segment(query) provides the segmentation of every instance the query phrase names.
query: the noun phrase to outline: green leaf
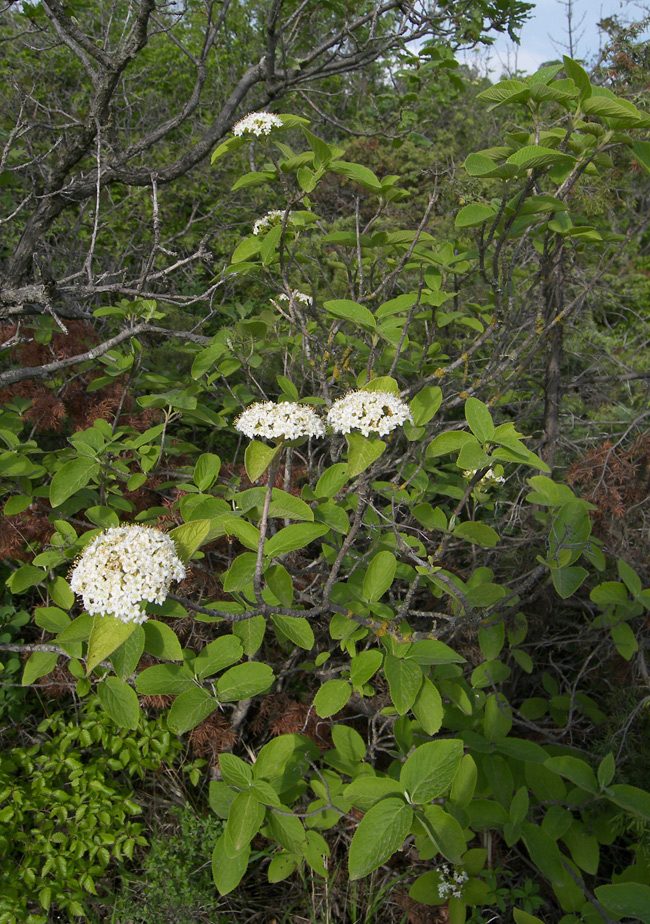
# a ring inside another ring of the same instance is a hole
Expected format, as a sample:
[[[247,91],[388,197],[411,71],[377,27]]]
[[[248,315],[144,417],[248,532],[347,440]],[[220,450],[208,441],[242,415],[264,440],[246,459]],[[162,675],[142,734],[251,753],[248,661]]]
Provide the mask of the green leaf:
[[[428,445],[426,455],[429,457],[435,457],[447,454],[459,450],[468,443],[475,442],[475,438],[469,433],[462,431],[451,431],[439,435]]]
[[[259,186],[267,184],[276,178],[276,170],[270,171],[251,171],[238,179],[231,187],[232,192],[240,189]]]
[[[99,463],[90,458],[82,457],[67,462],[53,477],[50,487],[50,502],[52,507],[57,507],[79,490],[87,485],[98,473],[100,469]]]
[[[443,794],[451,784],[457,771],[463,756],[463,742],[459,739],[445,739],[425,743],[418,746],[405,762],[400,773],[400,782],[408,794],[412,803],[424,804]]]
[[[248,662],[233,667],[220,677],[217,683],[217,696],[223,702],[239,701],[267,691],[274,679],[273,669],[268,664],[253,662]]]
[[[420,822],[429,832],[439,851],[444,857],[453,863],[459,865],[463,864],[461,858],[465,851],[467,846],[463,831],[458,822],[438,805],[426,805],[421,815],[419,811],[416,816]]]
[[[642,585],[641,580],[633,568],[622,559],[618,559],[617,565],[618,572],[621,579],[625,584],[627,588],[634,597],[642,592]]]
[[[370,649],[362,652],[352,658],[350,662],[350,679],[354,686],[362,686],[370,680],[381,666],[383,662],[383,653],[376,649]]]
[[[241,659],[243,655],[243,648],[240,640],[233,635],[225,635],[206,645],[195,659],[192,666],[198,679],[202,681],[207,677],[212,676]]]
[[[23,512],[30,507],[33,500],[32,496],[22,495],[14,495],[7,500],[4,507],[4,514],[7,516],[12,516]]]
[[[265,573],[265,577],[268,587],[280,603],[286,606],[292,606],[294,593],[293,582],[290,575],[284,566],[280,563],[269,567]]]
[[[167,716],[167,725],[174,734],[182,734],[197,726],[208,716],[218,708],[218,703],[206,690],[197,686],[193,686],[179,694],[174,701]]]
[[[98,684],[97,691],[100,702],[107,713],[118,726],[134,730],[138,727],[140,716],[140,710],[136,693],[125,681],[114,676],[110,676]]]
[[[258,755],[252,772],[255,779],[273,780],[283,776],[288,767],[292,767],[301,761],[306,749],[307,740],[298,734],[285,734],[273,739],[263,746]]]
[[[233,891],[240,883],[247,869],[250,853],[250,845],[245,846],[234,858],[228,855],[225,848],[225,835],[222,835],[217,841],[214,848],[212,858],[212,868],[213,878],[218,891],[223,896]]]
[[[426,386],[417,393],[411,401],[409,405],[415,426],[423,426],[432,419],[439,409],[442,403],[442,390],[437,386]]]
[[[180,643],[175,633],[168,625],[153,619],[148,619],[144,625],[144,633],[145,639],[144,648],[147,653],[163,660],[180,661],[183,657]]]
[[[252,483],[256,482],[267,469],[275,457],[281,450],[282,446],[276,446],[268,445],[256,440],[252,440],[246,448],[244,461],[247,476]]]
[[[233,633],[240,641],[242,645],[244,654],[248,657],[252,657],[259,649],[262,643],[266,628],[266,621],[262,615],[258,615],[247,619],[243,619],[238,621],[233,624]]]
[[[329,167],[330,171],[344,176],[357,182],[366,189],[372,192],[380,192],[382,188],[381,184],[375,174],[363,165],[338,160],[330,162]]]
[[[464,163],[464,168],[469,176],[476,176],[488,178],[495,178],[508,179],[516,175],[518,171],[516,164],[506,165],[508,164],[498,165],[491,158],[479,153],[472,153],[466,159]]]
[[[616,784],[611,786],[606,790],[605,794],[609,800],[618,806],[628,811],[641,817],[646,821],[650,821],[650,793],[636,787],[625,784]]]
[[[603,788],[607,787],[611,782],[614,776],[615,770],[615,761],[612,753],[610,751],[600,763],[597,772],[598,784]]]
[[[255,573],[257,559],[257,555],[252,552],[246,552],[238,556],[227,571],[221,575],[224,591],[231,592],[241,590],[252,581]]]
[[[565,71],[568,77],[573,80],[580,91],[580,100],[587,99],[592,93],[591,83],[587,74],[580,64],[564,54],[563,58]]]
[[[561,886],[566,883],[568,875],[565,871],[562,861],[562,856],[555,841],[542,830],[539,826],[524,822],[521,827],[524,840],[532,861],[538,867],[542,874],[554,884]]]
[[[452,804],[458,808],[462,809],[468,806],[471,802],[474,796],[477,782],[478,773],[476,764],[471,754],[466,754],[461,760],[457,771],[452,783],[449,797]]]
[[[343,757],[347,761],[353,763],[357,763],[363,760],[366,752],[366,745],[361,735],[354,729],[348,726],[341,724],[333,725],[332,732],[332,738],[336,749]]]
[[[23,565],[11,574],[6,581],[6,585],[12,593],[16,594],[21,593],[33,586],[39,584],[46,578],[47,574],[43,569],[30,565]]]
[[[70,617],[62,610],[56,607],[42,607],[34,609],[34,618],[36,625],[52,633],[59,633],[68,627],[71,623]]]
[[[88,648],[86,660],[87,675],[101,662],[107,658],[135,631],[136,622],[126,623],[108,614],[103,616],[97,615],[93,617],[93,622],[88,643]]]
[[[110,657],[110,661],[116,674],[123,680],[127,680],[136,669],[144,650],[145,634],[143,627],[139,624],[125,641],[116,649]]]
[[[325,470],[323,474],[319,479],[316,485],[315,492],[317,498],[330,498],[335,496],[343,487],[348,482],[350,475],[347,463],[336,463]]]
[[[136,680],[136,689],[139,694],[150,695],[170,694],[175,695],[182,693],[195,686],[193,675],[185,665],[175,664],[161,664],[147,668],[140,673]]]
[[[334,317],[350,321],[368,330],[374,331],[376,328],[376,322],[375,318],[369,309],[353,301],[346,299],[324,301],[323,306],[328,313]]]
[[[505,622],[500,622],[490,626],[484,626],[479,629],[478,636],[479,646],[484,657],[488,660],[493,660],[498,657],[503,647],[505,640]]]
[[[515,924],[543,924],[543,922],[537,917],[525,911],[515,908],[513,908],[513,913]]]
[[[59,655],[55,652],[34,651],[30,655],[24,666],[22,678],[21,682],[23,686],[29,686],[37,679],[50,673],[56,665]]]
[[[544,766],[548,769],[568,779],[577,786],[593,794],[597,794],[599,790],[595,774],[591,767],[586,763],[578,758],[567,756],[549,757],[545,762]]]
[[[344,680],[327,680],[320,688],[314,698],[313,704],[317,715],[322,718],[327,718],[339,712],[347,703],[352,693],[352,690],[349,683]]]
[[[479,204],[470,204],[461,209],[456,217],[455,226],[458,229],[476,227],[495,216],[496,211],[493,207]]]
[[[637,139],[635,139],[632,144],[632,149],[633,155],[638,164],[648,173],[650,173],[650,142]]]
[[[478,94],[477,99],[483,101],[493,103],[489,110],[496,108],[501,105],[528,99],[530,94],[530,89],[529,85],[518,80],[511,79],[501,81]]]
[[[453,535],[485,548],[492,548],[499,542],[499,535],[489,526],[486,523],[466,521],[457,525],[454,529]]]
[[[412,707],[413,714],[426,733],[430,735],[436,734],[442,725],[443,715],[443,706],[441,696],[436,686],[427,677],[423,677],[422,685]]]
[[[300,617],[291,617],[278,614],[273,614],[271,618],[274,624],[280,631],[285,636],[296,645],[301,648],[308,651],[312,649],[315,643],[314,633],[307,619]]]
[[[213,485],[217,478],[221,467],[221,461],[218,455],[211,453],[202,453],[197,460],[194,470],[193,477],[194,483],[202,493],[206,491]]]
[[[187,563],[207,537],[210,530],[210,521],[206,519],[192,521],[184,524],[172,530],[168,534],[174,542],[180,559],[185,563]]]
[[[466,401],[465,406],[465,416],[471,430],[480,442],[483,443],[490,441],[494,437],[495,429],[490,412],[486,405],[477,399],[470,396]]]
[[[268,814],[268,823],[263,832],[266,836],[274,839],[284,848],[301,856],[306,846],[306,834],[302,822],[294,815],[279,815],[272,811]],[[287,807],[282,806],[281,810],[288,811]]]
[[[266,542],[265,553],[271,557],[282,555],[295,550],[304,548],[312,542],[329,532],[329,527],[324,524],[307,522],[289,525],[280,530]]]
[[[413,818],[413,809],[398,797],[386,797],[370,808],[361,821],[352,839],[349,852],[349,872],[351,880],[361,879],[382,865],[402,846],[410,830]]]
[[[627,660],[630,660],[639,648],[635,635],[630,625],[626,622],[621,622],[610,627],[610,632],[618,653]]]
[[[235,755],[226,752],[219,755],[219,765],[222,777],[227,784],[241,788],[248,788],[253,778],[253,771],[249,765],[240,758]]]
[[[575,157],[555,150],[536,145],[527,145],[516,151],[511,156],[507,158],[506,164],[509,165],[513,164],[522,170],[534,169],[547,166],[562,165],[575,163]]]
[[[386,443],[380,439],[372,438],[368,438],[359,433],[353,432],[346,434],[346,439],[348,447],[348,459],[349,473],[350,477],[355,477],[362,473],[382,455],[386,447]]]
[[[409,651],[409,659],[421,665],[436,665],[454,663],[465,663],[466,659],[461,654],[456,652],[450,647],[436,639],[425,639],[411,644]]]
[[[252,792],[246,791],[238,794],[231,805],[227,825],[227,830],[235,849],[239,852],[248,844],[259,830],[263,822],[265,814],[265,809]]]
[[[191,375],[193,379],[197,379],[207,372],[211,371],[222,357],[229,352],[225,343],[215,343],[207,347],[195,356],[191,370]]]
[[[363,585],[363,594],[366,601],[373,603],[378,601],[393,583],[397,565],[396,555],[388,551],[380,551],[372,558],[365,575]]]
[[[241,517],[232,515],[224,515],[219,518],[219,523],[227,535],[234,535],[243,546],[254,551],[258,550],[260,539],[260,532],[258,528]]]
[[[594,891],[597,899],[609,913],[632,918],[644,924],[650,924],[650,887],[644,884],[633,882],[604,885],[596,887]]]
[[[310,521],[314,521],[314,514],[310,506],[302,500],[280,489],[274,488],[272,492],[271,500],[269,508],[269,515],[275,517],[289,518],[299,520]]]
[[[392,701],[400,715],[404,715],[411,708],[422,685],[423,674],[419,665],[411,660],[397,658],[387,653],[384,660],[384,671],[389,684],[390,693]]]
[[[612,118],[624,120],[631,127],[642,121],[641,113],[631,103],[608,96],[593,95],[581,103],[582,111],[588,115],[593,115],[602,118]]]
[[[566,599],[574,594],[588,576],[588,571],[581,567],[565,567],[563,568],[550,568],[551,576],[554,587],[556,591],[562,599]]]
[[[358,777],[345,787],[343,794],[345,799],[365,813],[376,803],[388,796],[403,796],[403,789],[398,782],[391,778],[373,777],[364,775]]]

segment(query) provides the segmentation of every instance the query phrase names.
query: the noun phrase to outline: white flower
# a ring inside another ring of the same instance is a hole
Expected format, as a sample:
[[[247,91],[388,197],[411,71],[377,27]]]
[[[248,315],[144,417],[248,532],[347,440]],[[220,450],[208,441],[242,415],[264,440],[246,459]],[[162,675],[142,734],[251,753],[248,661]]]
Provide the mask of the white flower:
[[[282,223],[285,214],[285,210],[270,210],[266,215],[261,218],[256,220],[253,226],[253,234],[256,235],[269,230],[273,227]],[[286,225],[288,229],[293,228],[290,215],[289,215]]]
[[[291,295],[292,299],[301,303],[307,306],[311,306],[313,303],[313,298],[310,296],[297,290],[292,290]],[[277,301],[288,301],[290,300],[288,295],[284,293],[277,296]]]
[[[281,118],[271,113],[265,112],[252,112],[238,122],[233,126],[232,131],[235,136],[242,136],[243,134],[250,133],[256,136],[269,135],[274,128],[278,127],[282,127],[283,123]]]
[[[462,898],[462,885],[468,881],[468,874],[463,870],[454,869],[451,873],[448,864],[444,864],[437,869],[440,880],[438,886],[439,898],[442,899],[446,898],[450,895],[457,898]]]
[[[475,489],[486,489],[492,486],[505,483],[507,479],[502,475],[497,474],[490,469],[474,486]],[[468,470],[463,472],[463,476],[467,481],[471,481],[477,470]]]
[[[235,428],[250,438],[262,437],[270,439],[282,439],[293,440],[303,436],[314,437],[324,436],[325,430],[322,421],[311,407],[293,402],[281,402],[277,404],[270,401],[251,405],[235,420]]]
[[[360,430],[364,436],[369,436],[373,432],[383,436],[404,423],[406,420],[413,421],[408,405],[398,396],[389,392],[358,391],[349,394],[334,403],[328,413],[327,420],[334,431],[345,434],[354,429]]]
[[[137,525],[128,525],[108,529],[91,541],[80,556],[70,575],[70,588],[82,597],[85,608],[90,615],[112,615],[124,622],[143,623],[148,618],[138,604],[144,600],[162,604],[167,596],[171,582],[183,580],[187,571],[179,557],[173,541],[168,535],[154,528]]]

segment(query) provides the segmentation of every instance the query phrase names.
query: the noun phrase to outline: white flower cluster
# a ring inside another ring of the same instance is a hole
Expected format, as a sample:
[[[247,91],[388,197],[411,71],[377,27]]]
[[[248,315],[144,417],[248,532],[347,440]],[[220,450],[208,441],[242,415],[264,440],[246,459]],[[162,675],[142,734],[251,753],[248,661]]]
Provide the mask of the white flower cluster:
[[[354,391],[333,403],[327,415],[328,422],[334,431],[345,434],[354,429],[359,430],[366,437],[375,432],[382,437],[408,420],[414,422],[408,406],[399,396],[389,392]]]
[[[112,615],[124,622],[144,623],[148,617],[137,604],[144,600],[160,604],[164,602],[172,581],[181,581],[186,575],[186,569],[179,557],[173,541],[168,535],[154,528],[137,525],[129,525],[108,529],[91,541],[80,556],[70,575],[70,588],[82,597],[85,608],[90,615]]]
[[[282,223],[285,214],[285,210],[279,210],[275,209],[270,211],[263,217],[255,221],[252,231],[256,235],[269,230],[273,227]],[[289,229],[293,227],[290,215],[286,227]]]
[[[443,864],[437,871],[440,877],[440,882],[438,885],[438,890],[440,899],[444,899],[449,897],[462,898],[462,885],[469,880],[467,874],[464,870],[453,869],[451,871],[448,864]]]
[[[277,403],[269,402],[251,404],[235,421],[235,428],[250,438],[260,437],[278,440],[282,439],[293,440],[303,436],[314,437],[324,436],[325,432],[323,424],[316,413],[311,407],[293,402],[283,402]]]
[[[307,306],[311,306],[313,303],[313,298],[310,296],[297,290],[292,290],[291,294],[293,299]],[[290,301],[289,296],[284,293],[277,296],[277,301]]]
[[[241,136],[247,133],[252,134],[256,136],[269,135],[274,128],[278,127],[282,127],[283,123],[281,118],[271,113],[265,112],[252,112],[238,122],[233,126],[232,131],[235,136]]]
[[[491,469],[473,486],[477,489],[486,488],[500,484],[504,484],[506,481],[505,476],[496,474]],[[464,471],[463,474],[464,478],[469,482],[473,478],[477,469]]]

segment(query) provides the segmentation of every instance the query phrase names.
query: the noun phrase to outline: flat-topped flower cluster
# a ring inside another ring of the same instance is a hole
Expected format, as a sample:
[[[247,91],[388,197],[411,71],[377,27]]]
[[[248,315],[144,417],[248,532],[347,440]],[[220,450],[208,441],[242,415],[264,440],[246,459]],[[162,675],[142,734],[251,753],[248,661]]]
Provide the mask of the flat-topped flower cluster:
[[[148,618],[138,604],[144,601],[162,604],[167,596],[171,582],[183,580],[186,575],[185,566],[178,556],[173,540],[166,534],[154,528],[137,525],[129,525],[108,529],[91,541],[80,556],[70,575],[70,588],[82,597],[85,609],[91,615],[111,614],[125,623],[143,623]]]
[[[397,395],[387,392],[369,392],[359,391],[351,393],[336,401],[327,414],[327,422],[334,432],[344,434],[357,429],[365,436],[375,433],[382,437],[412,418],[408,405]],[[250,438],[260,437],[278,440],[284,439],[291,440],[301,437],[321,437],[325,435],[325,428],[317,413],[310,407],[294,402],[268,402],[251,404],[235,421],[235,428]]]
[[[333,431],[344,434],[357,429],[367,438],[372,433],[384,436],[407,421],[414,422],[408,406],[398,395],[388,392],[357,391],[353,392],[335,401],[328,413],[327,420]]]
[[[285,214],[284,210],[275,209],[268,212],[263,217],[256,220],[253,226],[252,233],[256,235],[269,230],[273,227],[282,223]],[[290,215],[285,226],[289,229],[293,227]]]
[[[282,127],[283,123],[280,117],[268,112],[260,111],[262,112],[252,112],[236,123],[232,129],[233,135],[240,136],[249,133],[256,136],[269,135],[274,128]]]
[[[260,437],[279,440],[283,439],[292,440],[302,437],[323,437],[326,431],[321,420],[311,407],[293,402],[269,402],[251,404],[235,421],[235,428],[250,438]]]

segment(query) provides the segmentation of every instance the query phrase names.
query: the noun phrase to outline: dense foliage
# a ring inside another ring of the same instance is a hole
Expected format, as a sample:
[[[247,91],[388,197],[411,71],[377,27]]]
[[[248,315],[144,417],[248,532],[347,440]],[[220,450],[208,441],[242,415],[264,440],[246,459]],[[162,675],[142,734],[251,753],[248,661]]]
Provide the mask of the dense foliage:
[[[300,6],[276,2],[257,20],[244,5],[137,5],[89,25],[84,5],[48,1],[7,16],[20,67],[33,74],[47,52],[65,102],[40,134],[26,114],[47,107],[42,85],[15,84],[3,113],[9,158],[1,196],[8,220],[0,303],[4,320],[0,476],[5,497],[1,544],[5,594],[0,641],[6,685],[0,707],[10,752],[0,761],[4,923],[101,916],[109,905],[135,920],[236,918],[254,882],[266,879],[277,919],[289,896],[338,893],[341,920],[424,920],[425,907],[442,908],[451,924],[483,921],[492,908],[519,924],[650,921],[650,799],[639,754],[647,672],[643,653],[650,593],[646,560],[647,362],[639,348],[648,338],[647,219],[642,210],[650,164],[643,90],[586,70],[569,57],[527,78],[471,83],[442,43],[478,39],[488,14],[498,26],[515,25],[526,4],[480,2],[430,7],[388,3],[381,18],[370,3],[343,29],[339,4],[321,4],[309,27],[331,37],[316,65],[310,99],[301,96],[308,42]],[[172,760],[182,741],[194,752],[174,799],[196,803],[178,822],[200,865],[211,864],[215,892],[202,903],[191,880],[181,907],[154,868],[177,862],[168,843],[143,860],[143,886],[111,878],[145,841],[126,782]],[[363,67],[375,102],[399,101],[393,140],[364,137],[373,112],[360,112],[342,75]],[[228,15],[240,25],[217,70],[204,67]],[[248,82],[275,117],[235,119]],[[417,54],[403,46],[400,19],[432,40]],[[22,695],[31,686],[58,700],[60,711],[43,720],[43,704]],[[136,79],[148,106],[118,107],[117,87],[127,100]],[[318,126],[307,117],[330,85],[346,106],[322,102]],[[361,132],[352,144],[340,131],[343,115]],[[275,44],[287,57],[280,70],[267,69]],[[446,99],[437,127],[425,105]],[[196,76],[185,85],[173,74],[184,62]],[[210,152],[212,172],[189,174]],[[240,75],[264,46],[267,60]],[[205,236],[220,209],[226,222]]]

